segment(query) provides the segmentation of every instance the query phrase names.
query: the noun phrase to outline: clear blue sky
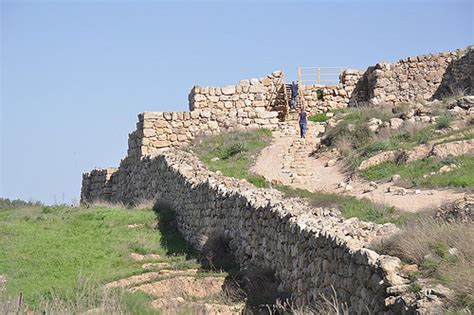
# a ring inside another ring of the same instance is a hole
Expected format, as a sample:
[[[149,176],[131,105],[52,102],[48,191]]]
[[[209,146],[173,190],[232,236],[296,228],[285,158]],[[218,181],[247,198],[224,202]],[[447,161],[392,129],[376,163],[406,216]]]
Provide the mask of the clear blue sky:
[[[298,65],[343,66],[362,69],[381,61],[394,61],[410,55],[452,50],[473,44],[473,6],[471,1],[448,0],[444,1],[289,1],[285,2],[223,1],[205,2],[113,1],[1,1],[1,142],[0,197],[41,200],[47,203],[78,201],[82,173],[96,167],[116,166],[126,153],[128,133],[134,129],[138,113],[144,111],[178,111],[187,109],[187,95],[193,84],[218,86],[235,83],[244,78],[258,77],[283,67],[290,78],[294,77]]]

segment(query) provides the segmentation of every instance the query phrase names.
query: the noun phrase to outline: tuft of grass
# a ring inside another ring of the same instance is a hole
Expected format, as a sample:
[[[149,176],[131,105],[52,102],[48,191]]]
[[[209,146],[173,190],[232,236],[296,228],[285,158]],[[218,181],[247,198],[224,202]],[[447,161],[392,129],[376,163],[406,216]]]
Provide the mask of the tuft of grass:
[[[455,294],[454,303],[456,307],[474,308],[474,249],[472,245],[474,241],[474,226],[470,224],[463,224],[442,222],[426,217],[420,217],[404,224],[400,233],[385,240],[377,246],[380,252],[399,257],[405,262],[419,264],[421,275],[430,277],[454,290]],[[456,249],[456,254],[450,254],[449,249]]]
[[[399,213],[395,208],[382,205],[376,204],[365,198],[359,199],[353,196],[348,196],[339,194],[323,192],[311,192],[307,190],[281,185],[276,187],[279,191],[283,193],[285,197],[289,198],[293,197],[304,198],[308,200],[313,207],[334,207],[340,210],[342,215],[346,218],[350,218],[355,217],[360,219],[360,220],[378,223],[390,223],[400,224],[408,220],[408,215]]]
[[[267,187],[269,186],[265,178],[251,173],[250,169],[260,151],[270,144],[272,136],[271,130],[265,129],[255,129],[257,130],[230,132],[216,135],[201,137],[195,140],[191,145],[190,149],[213,171],[220,171],[223,175],[240,179],[245,179],[257,187]]]
[[[474,157],[468,156],[462,156],[460,157],[451,157],[441,160],[432,157],[415,161],[405,164],[398,165],[394,162],[385,162],[367,169],[361,172],[362,176],[369,180],[387,180],[396,174],[400,175],[402,179],[407,181],[416,186],[427,187],[453,187],[474,188],[474,180]],[[433,172],[438,172],[441,166],[455,163],[458,167],[452,171],[445,173],[440,173],[423,178],[423,175]]]
[[[312,115],[308,117],[308,120],[315,122],[325,122],[329,119],[328,118],[326,113],[317,113],[319,114]]]
[[[441,129],[448,128],[450,125],[453,119],[452,115],[448,112],[445,112],[439,116],[438,117],[436,120],[436,127],[437,129]]]

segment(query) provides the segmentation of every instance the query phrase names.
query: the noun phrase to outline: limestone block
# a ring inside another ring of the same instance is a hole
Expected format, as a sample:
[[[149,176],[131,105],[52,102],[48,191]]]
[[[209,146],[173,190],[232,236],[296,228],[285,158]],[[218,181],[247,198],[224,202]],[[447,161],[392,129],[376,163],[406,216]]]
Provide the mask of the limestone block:
[[[221,89],[222,90],[222,94],[226,95],[230,95],[235,93],[236,91],[235,86],[226,86]]]
[[[151,137],[155,136],[155,130],[153,129],[144,129],[143,132],[144,137]]]
[[[150,119],[158,119],[163,117],[163,113],[161,112],[145,112],[141,114],[143,115],[142,116],[143,120]]]
[[[195,94],[194,96],[194,100],[195,102],[206,101],[207,99],[207,97],[205,95],[201,94]]]
[[[185,141],[187,140],[187,136],[185,135],[179,134],[177,137],[178,141]]]
[[[200,114],[201,117],[204,118],[210,118],[211,116],[211,112],[209,111],[202,111]]]
[[[171,142],[169,141],[155,141],[154,143],[153,141],[153,146],[157,148],[161,148],[170,146],[171,144]]]

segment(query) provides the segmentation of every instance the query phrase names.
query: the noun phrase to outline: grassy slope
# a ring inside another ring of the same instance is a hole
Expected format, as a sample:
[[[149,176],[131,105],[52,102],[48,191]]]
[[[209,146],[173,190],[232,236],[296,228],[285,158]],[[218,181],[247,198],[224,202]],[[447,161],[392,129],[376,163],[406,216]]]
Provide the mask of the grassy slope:
[[[201,138],[194,141],[191,148],[196,155],[213,171],[220,171],[226,176],[247,180],[258,187],[268,187],[268,184],[262,176],[255,175],[250,173],[250,169],[260,151],[271,143],[271,132],[267,129],[258,129],[245,132],[231,132],[218,135]],[[216,156],[219,160],[212,161]]]
[[[474,157],[466,156],[458,157],[441,160],[437,160],[433,158],[429,158],[415,161],[410,163],[399,165],[393,162],[386,162],[372,167],[362,172],[361,175],[369,180],[385,180],[391,178],[394,174],[399,174],[403,180],[409,181],[416,186],[429,187],[455,187],[474,188]],[[423,175],[433,172],[438,172],[443,165],[448,165],[454,163],[459,167],[447,173],[441,173],[424,178]]]
[[[74,299],[77,294],[81,279],[91,279],[95,282],[102,284],[112,280],[143,272],[141,266],[142,262],[135,262],[129,256],[129,252],[148,253],[156,253],[164,256],[168,253],[183,253],[187,251],[186,243],[176,235],[164,235],[150,227],[155,223],[156,215],[152,210],[135,210],[96,208],[90,209],[62,207],[31,207],[22,209],[0,209],[0,273],[7,276],[7,294],[13,296],[23,292],[27,303],[34,306],[46,298],[54,296],[67,300]],[[184,255],[170,258],[164,257],[162,261],[173,260],[185,260]],[[136,296],[123,299],[126,303],[137,304]],[[144,224],[149,226],[129,229],[128,224]],[[144,297],[138,297],[140,302]]]
[[[401,213],[392,207],[376,204],[365,198],[359,199],[355,197],[340,194],[323,192],[311,192],[307,190],[285,186],[278,186],[277,189],[283,193],[287,197],[298,197],[307,199],[314,207],[335,207],[339,209],[344,217],[349,218],[355,217],[365,221],[369,221],[377,223],[385,223],[389,222],[397,224],[401,224],[412,218],[411,217],[415,214]]]

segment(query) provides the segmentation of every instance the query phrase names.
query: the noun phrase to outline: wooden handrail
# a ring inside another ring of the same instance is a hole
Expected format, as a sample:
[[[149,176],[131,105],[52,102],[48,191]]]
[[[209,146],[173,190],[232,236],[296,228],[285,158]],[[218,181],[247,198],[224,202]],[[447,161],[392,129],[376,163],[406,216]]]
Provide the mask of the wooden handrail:
[[[321,66],[313,67],[303,67],[299,66],[298,69],[298,83],[301,87],[304,82],[311,82],[316,85],[321,84],[326,86],[325,82],[332,83],[335,85],[339,84],[340,80],[340,76],[344,70],[344,67],[319,67]],[[337,69],[337,72],[333,71]]]

